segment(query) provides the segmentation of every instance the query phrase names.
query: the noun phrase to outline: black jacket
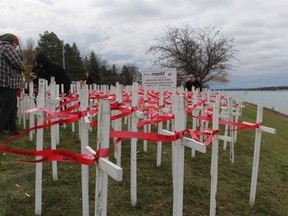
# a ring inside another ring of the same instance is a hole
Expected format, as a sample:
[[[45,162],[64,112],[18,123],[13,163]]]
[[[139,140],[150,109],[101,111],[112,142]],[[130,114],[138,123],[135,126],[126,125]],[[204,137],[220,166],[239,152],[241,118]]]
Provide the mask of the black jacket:
[[[194,86],[196,90],[198,87],[201,93],[202,89],[202,87],[199,81],[197,80],[193,80],[195,81],[187,81],[185,87],[186,87],[188,91],[192,91],[192,86]]]
[[[67,95],[71,87],[70,86],[71,82],[66,73],[64,68],[58,64],[53,62],[48,61],[50,60],[44,55],[45,54],[39,53],[36,58],[37,65],[42,64],[43,66],[42,68],[43,72],[43,79],[44,77],[47,81],[48,79],[48,85],[49,83],[50,85],[51,77],[55,77],[55,82],[60,85],[63,84],[64,84],[64,91]]]

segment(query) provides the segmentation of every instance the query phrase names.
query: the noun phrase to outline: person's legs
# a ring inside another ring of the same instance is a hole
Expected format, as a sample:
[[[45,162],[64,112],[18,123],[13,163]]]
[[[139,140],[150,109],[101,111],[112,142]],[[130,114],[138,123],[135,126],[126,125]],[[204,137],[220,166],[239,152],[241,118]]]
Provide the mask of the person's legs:
[[[11,109],[8,121],[8,129],[10,132],[17,131],[16,121],[17,111],[17,92],[19,91],[15,90],[11,90]],[[14,135],[13,133],[12,135]]]
[[[2,131],[7,123],[8,123],[8,121],[10,113],[11,103],[10,99],[11,97],[10,93],[11,89],[7,88],[0,88],[0,99],[1,103],[0,116],[0,131]]]
[[[6,127],[4,126],[8,124],[8,126],[10,131],[12,130],[16,130],[16,124],[17,104],[17,91],[9,88],[0,88],[0,99],[1,103],[0,116],[0,131],[1,131]]]

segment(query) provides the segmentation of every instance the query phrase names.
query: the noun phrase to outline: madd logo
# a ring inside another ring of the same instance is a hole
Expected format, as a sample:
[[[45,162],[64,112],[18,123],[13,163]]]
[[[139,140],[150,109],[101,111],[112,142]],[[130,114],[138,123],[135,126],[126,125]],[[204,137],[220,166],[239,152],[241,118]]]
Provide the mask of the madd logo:
[[[158,72],[154,72],[153,71],[152,76],[165,76],[165,71],[162,71]]]

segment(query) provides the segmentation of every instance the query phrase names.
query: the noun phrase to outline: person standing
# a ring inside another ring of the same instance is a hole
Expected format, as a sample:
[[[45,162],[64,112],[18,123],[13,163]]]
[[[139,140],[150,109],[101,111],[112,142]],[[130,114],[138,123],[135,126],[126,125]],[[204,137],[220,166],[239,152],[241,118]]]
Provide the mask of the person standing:
[[[47,80],[48,82],[49,85],[51,81],[51,77],[55,77],[55,82],[60,85],[63,84],[64,86],[64,93],[67,95],[69,93],[70,87],[71,82],[66,73],[64,68],[60,65],[56,63],[50,61],[48,57],[42,53],[38,53],[35,60],[36,64],[36,66],[40,68],[38,69],[41,70],[41,76],[43,76],[44,77],[39,77],[39,74],[34,73],[34,78],[43,78]]]
[[[19,135],[16,124],[17,106],[17,94],[20,88],[23,88],[24,86],[22,71],[24,71],[24,65],[22,59],[18,53],[16,49],[19,44],[19,39],[13,34],[8,33],[0,36],[0,102],[1,106],[0,113],[0,139],[3,140],[6,138],[6,134],[2,132],[6,126],[9,131],[9,135]]]
[[[85,84],[90,85],[94,83],[95,83],[93,79],[88,72],[85,72],[84,80]]]
[[[44,74],[42,69],[39,67],[37,65],[36,61],[34,61],[34,65],[30,74],[30,82],[32,79],[33,83],[33,96],[35,104],[36,104],[36,100],[38,95],[38,88],[39,78],[44,78]]]
[[[188,91],[192,91],[192,87],[196,87],[194,88],[197,89],[199,88],[200,93],[202,91],[202,87],[200,83],[195,77],[193,74],[190,74],[187,81],[186,82],[185,87],[186,87]]]
[[[40,69],[39,65],[38,67],[36,62],[35,60],[34,65],[31,71],[30,75],[30,79],[32,79],[34,88],[37,90],[38,90],[38,86],[39,78],[44,78],[44,73],[42,69],[41,67]]]

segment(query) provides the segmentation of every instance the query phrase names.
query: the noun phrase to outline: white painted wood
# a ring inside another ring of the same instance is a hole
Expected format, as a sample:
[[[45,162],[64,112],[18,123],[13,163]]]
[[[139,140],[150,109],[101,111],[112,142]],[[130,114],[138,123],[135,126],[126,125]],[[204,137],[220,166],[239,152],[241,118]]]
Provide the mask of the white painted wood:
[[[49,104],[50,111],[55,112],[56,110],[56,84],[51,82],[49,87],[50,91],[50,95]],[[51,142],[51,148],[52,150],[56,150],[57,136],[57,125],[53,125],[50,127],[51,131],[51,138],[50,136]],[[54,181],[57,181],[58,179],[57,165],[57,161],[52,161],[52,176]],[[50,121],[53,122],[53,120]]]
[[[198,129],[201,131],[203,131],[203,129],[205,126],[205,121],[201,120],[198,122],[200,128]],[[203,104],[200,108],[200,114],[201,116],[205,116],[206,115],[205,112],[206,110],[204,105]],[[202,91],[202,101],[205,101],[206,97],[205,99],[205,95]],[[203,142],[204,138],[203,136],[200,136],[200,142]]]
[[[144,93],[143,98],[145,102],[144,105],[144,107],[148,104],[146,103],[147,99],[147,87],[144,87]],[[143,140],[143,151],[146,152],[147,152],[148,143],[147,140]],[[144,125],[143,130],[143,132],[147,132],[147,125]],[[143,119],[147,119],[147,116],[144,116]]]
[[[260,128],[256,128],[255,133],[254,153],[253,162],[252,175],[251,182],[250,193],[249,202],[250,206],[254,206],[255,202],[256,194],[257,181],[259,164],[260,154],[261,136],[262,132]],[[257,107],[257,113],[256,122],[262,122],[263,118],[263,105],[261,104],[260,103]]]
[[[182,215],[183,209],[183,195],[184,173],[184,147],[181,143],[180,139],[177,140],[172,142],[172,152],[173,162],[172,166],[173,184],[173,216],[178,216]],[[175,116],[174,118],[175,122],[175,126],[174,127],[175,131],[180,131],[184,130],[184,116],[185,118],[184,111],[184,98],[183,96],[179,96],[173,95],[173,100],[172,111]]]
[[[99,111],[98,112],[97,143],[97,149],[105,148],[109,147],[109,143],[110,115],[110,106],[109,101],[101,100],[100,100],[98,104]],[[96,176],[95,199],[95,216],[106,215],[107,215],[107,209],[108,179],[108,175],[102,170],[97,166],[96,167]],[[108,130],[107,132],[107,128],[109,128]]]
[[[268,132],[266,133],[276,134],[276,129],[261,125],[260,124],[259,129],[263,132]],[[246,122],[244,120],[243,124],[252,125],[254,125],[254,123]]]
[[[61,104],[59,103],[62,101],[62,97],[60,97],[60,91],[59,93],[60,89],[58,88],[60,88],[59,84],[56,83],[55,92],[55,98],[56,96],[55,103],[56,106],[55,107]],[[55,124],[56,134],[56,144],[59,144],[60,142],[60,127],[58,123],[56,126]],[[65,124],[63,124],[63,128],[65,128]],[[64,109],[63,107],[61,110]]]
[[[216,196],[217,192],[218,172],[218,136],[219,135],[215,134],[212,141],[212,148],[211,167],[211,176],[210,205],[210,216],[215,216],[216,214]],[[213,123],[212,127],[213,131],[215,131],[219,130],[219,100],[217,97],[216,101],[213,106]]]
[[[118,181],[122,181],[123,179],[123,172],[122,168],[117,165],[114,164],[110,161],[104,158],[100,158],[98,162],[98,165],[101,170],[106,173],[115,180]]]
[[[239,120],[239,118],[242,114],[242,112],[243,102],[238,98],[237,97],[236,102],[237,105],[235,111],[233,114],[234,118],[234,122],[236,122],[236,124]],[[234,136],[234,143],[238,142],[237,141],[237,136],[238,132],[237,128],[239,127],[235,126],[234,129],[235,127]]]
[[[196,106],[195,107],[192,112],[192,114],[194,117],[192,120],[192,129],[195,130],[196,130],[197,126],[197,122],[196,115],[197,117],[199,112]],[[197,96],[198,98],[198,94],[196,91],[193,96],[193,105],[196,105],[198,101]],[[194,158],[195,158],[196,154],[195,149],[192,148],[191,151],[191,157]]]
[[[42,211],[42,178],[43,162],[38,162],[40,163],[36,163],[35,190],[35,215],[41,215]],[[39,79],[37,105],[38,108],[44,108],[45,106],[45,100],[44,96],[45,92],[45,80],[43,79]],[[36,150],[39,151],[43,150],[43,130],[42,128],[37,130],[36,139]],[[37,114],[37,124],[41,126],[44,122],[43,112],[39,111]],[[42,159],[42,157],[37,155],[36,160],[38,160]]]
[[[89,169],[88,165],[81,165],[81,169],[82,189],[82,215],[85,216],[89,216]],[[81,143],[81,153],[84,154],[88,153],[88,151],[85,147],[89,145],[89,128],[86,127],[85,119],[83,116],[80,120],[79,124],[81,133],[80,139]],[[83,111],[88,109],[88,86],[83,84],[82,88],[77,89],[79,90],[80,107],[80,111]]]
[[[262,131],[263,131],[274,134],[276,133],[276,130],[272,128],[266,127],[261,125],[259,128],[256,128],[255,133],[254,153],[253,160],[253,164],[251,182],[250,193],[249,202],[250,206],[254,206],[255,205],[256,193],[257,183],[259,164],[260,155],[261,139]],[[258,104],[257,109],[257,113],[256,122],[258,123],[262,122],[263,118],[263,106],[262,104]]]
[[[122,177],[123,173],[122,168],[114,164],[107,159],[109,158],[99,158],[98,162],[98,166],[96,166],[96,174],[95,205],[95,216],[107,216],[107,211],[108,179],[108,175],[114,179],[118,181],[122,181]],[[110,104],[108,100],[100,100],[99,105],[97,135],[97,150],[104,148],[109,148],[110,128]]]
[[[144,117],[144,113],[138,110],[135,111],[135,116],[138,118],[143,119]]]
[[[218,135],[218,140],[224,140],[222,141],[232,142],[233,141],[233,137],[231,137],[223,135]]]
[[[136,206],[137,202],[137,139],[133,138],[131,140],[131,187],[130,191],[131,195],[131,202],[132,206]],[[132,107],[136,107],[138,102],[138,84],[135,82],[132,87]],[[134,111],[131,116],[131,131],[133,132],[137,132],[137,125],[138,119]]]
[[[29,84],[29,106],[28,104],[29,109],[35,108],[36,106],[34,100],[34,88],[32,80]],[[35,114],[32,112],[30,112],[29,115],[29,128],[30,128],[34,127],[35,123]],[[32,141],[33,139],[33,135],[34,137],[35,131],[33,130],[29,132],[29,140]]]
[[[231,127],[228,127],[230,131],[229,130],[229,135],[233,138],[230,143],[230,161],[233,165],[234,163],[234,157],[235,159],[234,152],[234,126],[229,126]],[[233,114],[233,98],[229,97],[228,100],[228,117],[229,115],[228,120],[229,122],[233,122],[234,119]],[[227,144],[227,141],[223,141],[226,142]]]
[[[72,84],[70,84],[70,91],[72,95],[74,94],[75,90],[75,86]],[[75,122],[73,122],[71,128],[72,132],[75,132]],[[76,104],[74,103],[70,105]]]
[[[122,143],[121,141],[117,143],[117,148],[115,148],[114,152],[115,158],[116,156],[117,165],[121,167],[121,163],[122,149]],[[122,102],[123,104],[123,99],[122,90],[123,92],[122,86],[118,83],[116,83],[116,101],[121,104]],[[115,130],[122,130],[122,119],[117,119],[115,122]],[[119,114],[122,112],[118,111],[115,111],[115,114]],[[114,139],[114,143],[115,141],[117,139]]]
[[[27,108],[27,104],[26,102],[27,98],[25,92],[25,88],[24,88],[20,91],[20,95],[21,96],[17,97],[17,105],[18,109],[17,112],[18,116],[19,124],[21,124],[21,118],[23,118],[23,129],[26,129],[27,128],[26,123],[26,116],[25,111]],[[27,83],[25,83],[26,89],[27,87]],[[20,101],[22,100],[23,102]]]
[[[157,144],[157,160],[156,164],[158,167],[161,166],[162,147],[162,142],[158,141]],[[159,102],[158,106],[160,107],[159,111],[159,115],[162,115],[163,114],[162,109],[162,107],[164,103],[164,89],[162,88],[160,88],[159,95]],[[162,133],[161,132],[163,129],[163,122],[159,122],[161,123],[158,123],[158,133]]]
[[[202,153],[206,153],[206,145],[205,145],[202,143],[187,137],[183,137],[182,140],[182,144],[187,147],[198,151]],[[171,135],[175,134],[170,131],[168,131],[164,129],[161,132],[161,134]]]

